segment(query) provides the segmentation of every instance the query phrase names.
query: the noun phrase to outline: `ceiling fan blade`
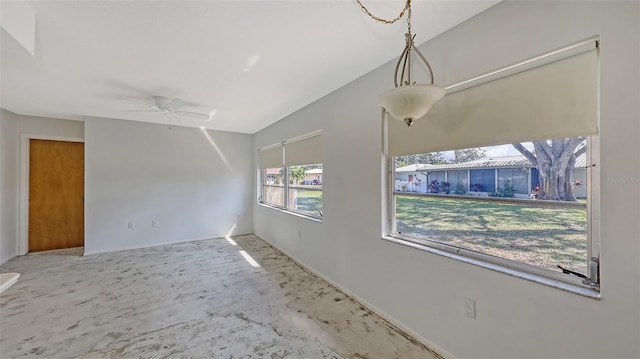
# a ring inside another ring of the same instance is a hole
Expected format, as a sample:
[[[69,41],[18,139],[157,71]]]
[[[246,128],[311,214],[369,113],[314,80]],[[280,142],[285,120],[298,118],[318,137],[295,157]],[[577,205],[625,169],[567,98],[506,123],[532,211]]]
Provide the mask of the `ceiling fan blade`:
[[[159,112],[156,110],[150,109],[148,110],[122,110],[119,112]]]
[[[123,97],[121,97],[125,99],[134,102],[144,105],[152,109],[157,111],[158,109],[158,107],[147,103],[143,101],[128,97],[124,96]]]
[[[172,99],[162,96],[153,96],[154,102],[158,108],[163,109],[165,109],[169,107],[174,101],[178,101],[180,100],[176,98]],[[176,105],[172,107],[176,108]]]
[[[160,107],[163,108],[169,108],[173,105],[174,105],[173,108],[178,108],[180,103],[180,100],[177,98],[175,98],[164,105]]]
[[[210,118],[209,115],[205,114],[192,112],[184,111],[175,111],[174,113],[181,116],[184,116],[197,118],[207,120]]]

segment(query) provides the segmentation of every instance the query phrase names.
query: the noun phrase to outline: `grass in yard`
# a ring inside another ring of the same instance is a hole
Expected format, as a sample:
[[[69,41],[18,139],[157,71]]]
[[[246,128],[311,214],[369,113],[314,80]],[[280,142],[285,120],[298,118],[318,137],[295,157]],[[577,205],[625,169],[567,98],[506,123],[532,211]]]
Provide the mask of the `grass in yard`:
[[[318,216],[322,210],[322,191],[303,189],[304,188],[299,188],[294,191],[297,191],[297,210],[301,211],[306,212],[314,216]]]
[[[558,271],[557,264],[586,274],[587,250],[587,220],[586,209],[566,208],[542,208],[521,204],[466,200],[447,198],[406,196],[398,195],[396,199],[396,226],[398,232],[451,245]]]

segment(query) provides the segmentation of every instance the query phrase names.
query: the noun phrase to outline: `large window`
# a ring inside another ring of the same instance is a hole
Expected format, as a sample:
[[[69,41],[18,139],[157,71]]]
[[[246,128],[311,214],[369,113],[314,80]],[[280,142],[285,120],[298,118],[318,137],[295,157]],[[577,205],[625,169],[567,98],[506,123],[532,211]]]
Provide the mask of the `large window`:
[[[449,182],[453,189],[457,189],[459,193],[460,192],[464,192],[468,191],[468,170],[451,170],[447,172],[447,182]]]
[[[486,157],[487,166],[500,166],[507,159],[511,161],[515,159],[530,166],[539,166],[544,176],[538,180],[541,184],[528,191],[529,171],[521,169],[484,168],[469,170],[471,191],[434,192],[412,193],[394,191],[393,226],[393,235],[422,242],[426,241],[477,252],[553,271],[559,270],[558,265],[586,275],[589,260],[588,239],[588,219],[587,204],[589,197],[579,196],[580,192],[588,195],[590,181],[586,175],[585,163],[588,153],[587,138],[573,138],[536,141],[535,146],[560,147],[565,149],[556,153],[556,159],[565,156],[569,158],[566,165],[557,165],[553,168],[545,166],[550,162],[546,155],[535,156],[532,143],[525,143],[521,149],[525,154],[534,156],[535,163],[531,162],[511,144],[471,149],[479,153],[488,152],[490,156],[499,149],[503,152],[508,151],[511,156]],[[451,171],[448,175],[452,181],[451,174],[460,177],[460,172]],[[494,190],[496,175],[499,182],[498,189]],[[438,153],[431,153],[426,156],[438,157]],[[463,163],[450,163],[450,166],[459,166]],[[442,168],[448,165],[439,163]]]
[[[495,188],[495,169],[474,169],[470,171],[470,190],[474,192],[494,192]]]
[[[322,218],[322,192],[323,184],[322,147],[321,136],[318,132],[290,140],[260,150],[261,176],[261,195],[258,199],[260,203],[298,213],[309,217]]]
[[[473,258],[495,268],[503,267],[525,273],[524,278],[549,278],[599,290],[599,242],[598,151],[598,113],[597,78],[598,50],[593,42],[561,59],[555,58],[545,63],[454,91],[449,89],[447,95],[422,119],[416,120],[411,128],[392,118],[387,118],[390,207],[389,235],[398,239],[449,252],[456,258]],[[435,173],[446,173],[446,181],[451,191],[428,191],[409,193],[395,190],[393,182],[397,157],[402,157],[404,164],[429,169],[430,180],[436,178]],[[433,162],[406,163],[407,158],[438,160]]]
[[[262,198],[263,202],[269,204],[277,206],[284,207],[285,199],[284,192],[285,194],[285,168],[267,168],[263,170],[263,194]]]
[[[289,196],[288,201],[288,208],[314,217],[322,217],[322,164],[314,164],[312,165],[296,166],[288,167],[289,181],[289,185],[288,192]]]
[[[498,181],[498,189],[501,191],[513,191],[514,194],[528,194],[530,190],[528,187],[529,179],[530,178],[527,169],[497,169]]]

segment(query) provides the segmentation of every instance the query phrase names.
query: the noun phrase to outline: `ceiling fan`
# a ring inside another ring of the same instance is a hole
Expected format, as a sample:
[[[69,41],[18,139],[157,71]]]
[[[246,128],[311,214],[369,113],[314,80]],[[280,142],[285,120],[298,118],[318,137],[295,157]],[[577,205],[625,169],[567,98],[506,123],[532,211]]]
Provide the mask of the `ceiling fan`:
[[[207,114],[178,110],[188,104],[177,98],[172,99],[160,96],[153,96],[154,104],[150,104],[146,102],[128,97],[122,97],[125,99],[148,107],[148,109],[140,110],[125,110],[122,112],[156,112],[161,113],[170,117],[173,115],[180,117],[191,117],[205,120],[209,120],[210,116]]]

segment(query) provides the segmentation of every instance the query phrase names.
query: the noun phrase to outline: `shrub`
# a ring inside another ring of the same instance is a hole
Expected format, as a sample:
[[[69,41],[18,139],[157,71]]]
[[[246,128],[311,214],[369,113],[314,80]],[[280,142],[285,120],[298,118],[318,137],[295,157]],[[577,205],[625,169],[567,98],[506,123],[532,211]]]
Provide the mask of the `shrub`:
[[[446,194],[448,194],[450,193],[450,189],[451,185],[449,182],[441,182],[439,186],[440,187],[440,191]]]
[[[458,183],[456,186],[455,192],[454,193],[458,195],[465,195],[467,192],[467,186],[466,186],[462,183]]]
[[[488,195],[491,197],[508,198],[514,198],[515,196],[515,192],[512,185],[511,184],[509,179],[503,181],[503,186],[496,192],[492,192]]]
[[[429,188],[429,192],[432,193],[438,193],[440,192],[440,188],[438,180],[434,180],[430,182]]]

